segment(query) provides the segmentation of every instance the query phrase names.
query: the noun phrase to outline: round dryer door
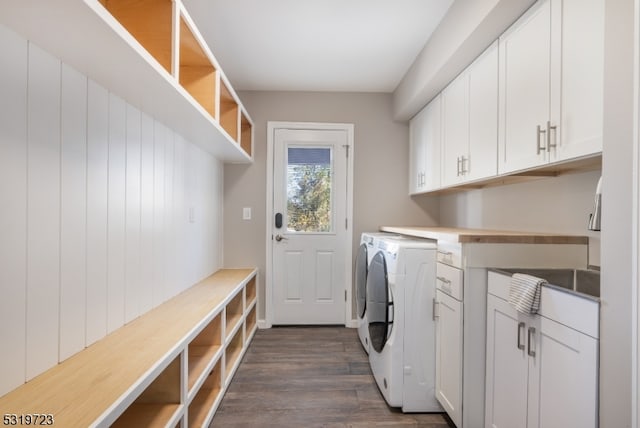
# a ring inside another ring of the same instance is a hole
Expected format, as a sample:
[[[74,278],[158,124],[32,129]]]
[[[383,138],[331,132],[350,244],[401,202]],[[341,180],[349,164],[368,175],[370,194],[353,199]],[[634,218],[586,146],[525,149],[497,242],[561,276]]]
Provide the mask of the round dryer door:
[[[358,318],[363,318],[366,310],[366,284],[368,272],[368,257],[366,244],[361,244],[357,253],[356,264],[355,278],[356,286],[356,308]]]
[[[385,345],[392,328],[393,316],[390,317],[393,303],[389,289],[386,261],[383,252],[378,252],[373,258],[369,267],[366,291],[368,329],[372,348],[377,352],[381,352]]]

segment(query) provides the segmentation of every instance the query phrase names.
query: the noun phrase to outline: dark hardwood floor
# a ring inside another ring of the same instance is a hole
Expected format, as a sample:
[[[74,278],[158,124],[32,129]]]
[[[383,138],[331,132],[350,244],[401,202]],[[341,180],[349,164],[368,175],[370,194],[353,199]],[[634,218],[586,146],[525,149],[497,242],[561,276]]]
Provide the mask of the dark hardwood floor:
[[[445,416],[440,414],[404,414],[396,409],[388,407],[378,389],[369,367],[367,355],[361,347],[356,330],[339,327],[277,327],[272,329],[258,330],[212,422],[212,427],[356,427],[396,426],[405,427],[446,428],[453,427]]]

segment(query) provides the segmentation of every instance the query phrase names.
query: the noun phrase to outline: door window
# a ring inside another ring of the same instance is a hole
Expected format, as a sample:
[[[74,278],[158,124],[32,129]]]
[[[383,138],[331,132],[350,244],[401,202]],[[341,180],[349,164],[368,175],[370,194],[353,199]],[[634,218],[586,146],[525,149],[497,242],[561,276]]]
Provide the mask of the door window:
[[[325,233],[333,231],[332,210],[333,167],[332,162],[332,148],[288,147],[287,152],[287,232]]]

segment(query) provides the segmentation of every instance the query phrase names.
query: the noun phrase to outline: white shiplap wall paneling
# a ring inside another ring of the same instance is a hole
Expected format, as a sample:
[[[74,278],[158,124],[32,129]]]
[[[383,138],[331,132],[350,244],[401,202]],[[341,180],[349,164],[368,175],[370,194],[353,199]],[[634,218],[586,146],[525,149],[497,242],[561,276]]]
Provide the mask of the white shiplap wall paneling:
[[[152,294],[154,307],[164,302],[166,298],[164,281],[165,282],[163,265],[164,259],[165,232],[164,217],[165,204],[164,187],[165,183],[164,179],[165,167],[165,146],[167,138],[167,130],[165,126],[156,121],[154,125],[154,204],[153,257],[153,284]]]
[[[126,115],[126,241],[125,304],[125,322],[129,322],[140,315],[141,285],[140,263],[141,259],[140,247],[141,207],[141,116],[139,109],[127,104]]]
[[[164,227],[165,235],[163,262],[165,291],[164,289],[165,300],[175,294],[173,284],[175,280],[175,262],[174,253],[176,236],[175,231],[173,215],[173,202],[174,189],[173,185],[174,173],[174,132],[167,128],[165,143],[164,176]]]
[[[28,110],[27,223],[27,356],[27,381],[58,362],[60,251],[60,113],[61,62],[31,43],[29,49],[28,94],[27,106]]]
[[[0,25],[0,51],[3,57],[3,63],[0,69],[0,192],[2,203],[0,214],[0,314],[0,342],[2,346],[2,364],[0,364],[0,396],[25,382],[26,365],[26,259],[27,159],[27,80],[28,46],[26,41],[4,27]]]
[[[154,232],[154,120],[143,112],[141,115],[141,223],[140,246],[141,250],[140,265],[140,312],[145,313],[153,307],[153,252],[154,244],[153,240]]]
[[[87,78],[63,63],[62,68],[61,103],[61,168],[60,279],[60,327],[59,360],[63,360],[78,352],[84,348],[86,335],[86,252],[87,138]]]
[[[106,335],[107,329],[107,218],[108,196],[108,172],[109,94],[104,88],[89,79],[88,87],[87,144],[87,266],[87,302],[86,345],[88,346]]]
[[[169,128],[19,36],[0,26],[0,51],[6,60],[0,68],[0,194],[4,206],[0,213],[0,309],[0,395],[10,391],[168,299],[220,268],[220,245],[222,185],[222,164]],[[190,207],[194,212],[193,222],[189,220]]]
[[[109,94],[109,101],[108,196],[108,253],[107,292],[108,299],[107,304],[107,332],[109,333],[124,325],[125,265],[125,214],[126,206],[125,202],[126,182],[126,103],[114,94]]]

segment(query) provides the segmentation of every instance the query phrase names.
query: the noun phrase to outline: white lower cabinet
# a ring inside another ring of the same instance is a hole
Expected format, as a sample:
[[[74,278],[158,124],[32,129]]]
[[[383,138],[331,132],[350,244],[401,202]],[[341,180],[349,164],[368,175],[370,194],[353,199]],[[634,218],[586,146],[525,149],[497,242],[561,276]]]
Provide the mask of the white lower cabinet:
[[[489,292],[487,300],[487,322],[485,428],[582,428],[597,427],[597,385],[598,339],[576,329],[578,325],[565,325],[543,315],[526,315],[518,312],[506,301],[504,290],[508,285],[509,279],[499,278],[489,272]],[[551,293],[542,294],[541,307],[545,304],[545,296]],[[498,282],[498,288],[492,282],[492,278]],[[572,299],[582,299],[572,295]],[[496,289],[500,292],[492,294]]]
[[[455,424],[461,427],[462,415],[462,343],[463,319],[462,302],[444,293],[440,290],[436,290],[435,307],[437,308],[436,315],[436,341],[438,345],[436,351],[436,397]]]

